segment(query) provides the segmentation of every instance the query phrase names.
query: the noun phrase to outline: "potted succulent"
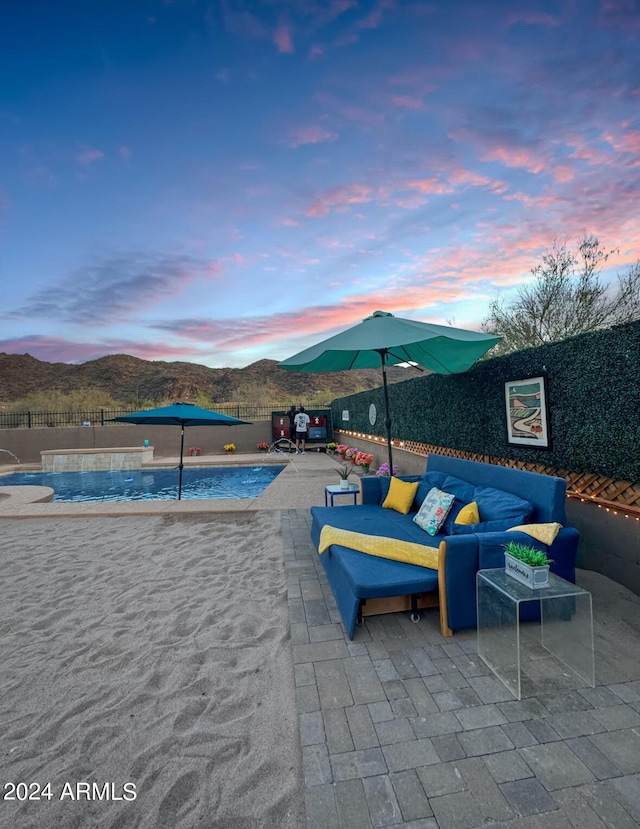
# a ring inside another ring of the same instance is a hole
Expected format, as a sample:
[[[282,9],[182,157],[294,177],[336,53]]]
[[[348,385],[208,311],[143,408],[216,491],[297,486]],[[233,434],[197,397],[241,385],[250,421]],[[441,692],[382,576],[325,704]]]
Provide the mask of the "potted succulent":
[[[349,489],[349,482],[348,478],[353,470],[348,466],[343,464],[338,468],[338,473],[340,480],[340,487],[345,490]]]
[[[505,570],[506,574],[533,589],[547,586],[549,579],[549,566],[552,561],[545,552],[518,542],[512,541],[504,546],[505,552]]]
[[[236,450],[236,445],[233,443],[228,443],[223,446],[224,450],[227,455],[232,455]]]
[[[268,448],[268,444],[266,442],[262,441],[263,442],[257,442],[256,447],[259,451],[264,453],[267,452]]]

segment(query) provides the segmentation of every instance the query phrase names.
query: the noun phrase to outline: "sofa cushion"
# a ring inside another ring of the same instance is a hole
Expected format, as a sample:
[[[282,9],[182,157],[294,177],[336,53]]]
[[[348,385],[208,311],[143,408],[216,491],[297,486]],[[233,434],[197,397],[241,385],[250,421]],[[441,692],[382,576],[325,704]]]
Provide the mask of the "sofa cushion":
[[[354,595],[359,598],[377,598],[427,592],[437,589],[438,583],[438,571],[421,566],[375,557],[339,546],[332,547],[325,555],[329,555],[331,564],[334,568],[339,569]],[[325,562],[323,557],[323,563],[326,567],[329,562]]]
[[[453,525],[461,509],[474,500],[475,486],[472,485],[452,475],[446,475],[441,488],[445,491],[455,494],[455,500],[443,526],[443,532],[447,535],[454,534]]]
[[[482,522],[512,518],[518,523],[525,523],[532,514],[533,506],[530,502],[510,493],[492,487],[478,486],[475,491],[474,498],[477,502],[480,517]]]
[[[445,492],[453,493],[462,506],[474,500],[476,487],[475,486],[452,475],[447,475],[441,487]]]
[[[418,482],[407,482],[395,477],[391,479],[389,489],[386,497],[381,506],[385,509],[391,509],[406,515],[411,509],[418,487]]]
[[[426,472],[420,477],[418,489],[414,501],[413,510],[418,511],[422,505],[429,491],[434,487],[443,489],[443,484],[447,476],[443,473],[439,472]]]
[[[453,494],[445,492],[434,486],[429,492],[418,512],[412,520],[430,535],[435,536],[440,530],[455,499]]]
[[[479,533],[503,532],[511,528],[512,524],[510,519],[504,519],[500,520],[486,521],[468,525],[462,524],[452,524],[449,535],[459,535]]]

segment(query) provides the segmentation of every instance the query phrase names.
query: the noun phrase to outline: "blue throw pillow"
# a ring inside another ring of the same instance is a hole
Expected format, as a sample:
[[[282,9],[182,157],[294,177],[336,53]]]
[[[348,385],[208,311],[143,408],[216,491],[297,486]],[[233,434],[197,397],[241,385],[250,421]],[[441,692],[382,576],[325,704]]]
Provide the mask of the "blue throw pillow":
[[[479,514],[483,522],[508,519],[514,522],[512,526],[521,523],[526,523],[532,514],[534,509],[533,504],[517,496],[499,489],[489,487],[477,486],[473,496],[470,500],[475,500],[478,506]]]
[[[443,490],[443,484],[447,476],[445,473],[437,472],[426,472],[421,476],[418,489],[414,501],[412,509],[418,512],[430,490],[435,487]]]
[[[458,514],[465,505],[466,507],[466,502],[456,498],[446,519],[442,529],[443,532],[448,535],[454,534],[453,525]]]
[[[444,491],[454,494],[457,500],[465,504],[472,502],[475,498],[475,486],[452,475],[447,475],[441,487]]]

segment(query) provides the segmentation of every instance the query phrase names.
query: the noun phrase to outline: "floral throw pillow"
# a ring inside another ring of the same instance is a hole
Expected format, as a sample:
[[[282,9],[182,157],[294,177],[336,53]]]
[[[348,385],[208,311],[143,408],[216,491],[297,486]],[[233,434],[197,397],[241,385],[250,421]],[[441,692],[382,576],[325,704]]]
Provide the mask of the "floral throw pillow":
[[[435,487],[433,487],[428,493],[419,510],[413,519],[415,523],[433,537],[437,534],[445,520],[452,506],[455,499],[455,495],[447,493]]]

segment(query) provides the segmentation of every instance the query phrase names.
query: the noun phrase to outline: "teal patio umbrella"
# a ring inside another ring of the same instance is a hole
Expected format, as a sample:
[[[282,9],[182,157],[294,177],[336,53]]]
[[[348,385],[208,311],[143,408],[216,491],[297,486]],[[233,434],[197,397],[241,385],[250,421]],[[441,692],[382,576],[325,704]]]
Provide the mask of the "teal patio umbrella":
[[[181,427],[181,436],[179,470],[179,480],[178,499],[181,499],[183,472],[184,430],[186,426],[220,425],[228,426],[241,425],[250,425],[249,422],[219,413],[201,408],[192,403],[178,402],[171,405],[115,417],[108,420],[113,421],[136,424],[159,425],[176,425]]]
[[[279,363],[280,367],[292,372],[329,372],[382,367],[389,468],[393,470],[390,418],[386,366],[406,363],[440,374],[455,374],[468,370],[475,361],[503,338],[452,327],[399,318],[384,311],[376,311],[360,323],[317,344]]]

